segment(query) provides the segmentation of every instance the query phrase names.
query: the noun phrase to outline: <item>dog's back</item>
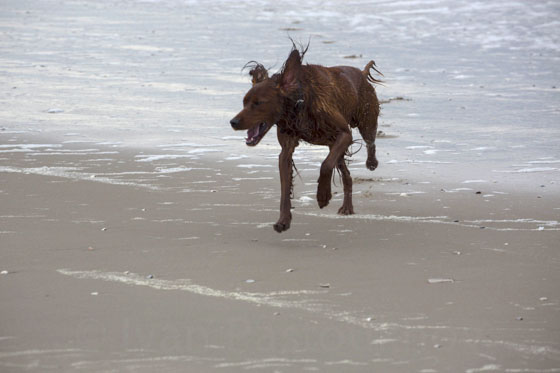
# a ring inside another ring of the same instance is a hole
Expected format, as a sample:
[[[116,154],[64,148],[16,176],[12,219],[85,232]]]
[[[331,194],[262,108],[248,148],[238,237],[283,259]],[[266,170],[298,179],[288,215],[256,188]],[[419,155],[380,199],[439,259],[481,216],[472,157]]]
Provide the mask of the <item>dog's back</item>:
[[[302,65],[300,78],[302,99],[306,102],[302,119],[296,123],[289,124],[286,126],[306,141],[315,144],[328,144],[336,134],[337,128],[332,126],[334,116],[342,115],[347,123],[353,128],[357,127],[366,144],[368,151],[367,167],[371,170],[375,169],[378,163],[375,157],[375,140],[377,129],[377,119],[379,115],[379,104],[375,90],[371,83],[379,83],[380,81],[371,77],[370,68],[376,71],[374,62],[370,61],[363,70],[349,66],[341,66],[327,67],[319,65]]]
[[[317,98],[314,102],[316,105],[313,110],[327,112],[335,110],[342,114],[352,127],[358,127],[360,123],[364,118],[364,114],[369,111],[373,111],[376,116],[379,114],[379,105],[375,90],[369,82],[364,72],[354,67],[348,66],[342,66],[326,67],[318,65],[308,65],[303,67],[304,75],[309,78],[309,85],[310,94]]]

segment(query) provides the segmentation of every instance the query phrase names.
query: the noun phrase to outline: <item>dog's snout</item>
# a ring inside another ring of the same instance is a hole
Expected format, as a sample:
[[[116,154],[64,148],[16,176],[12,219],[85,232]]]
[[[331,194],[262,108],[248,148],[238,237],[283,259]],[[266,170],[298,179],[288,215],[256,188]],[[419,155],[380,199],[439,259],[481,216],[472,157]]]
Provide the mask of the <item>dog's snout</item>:
[[[230,122],[231,126],[235,129],[237,129],[239,126],[240,122],[239,118],[236,117],[236,118],[231,119]]]

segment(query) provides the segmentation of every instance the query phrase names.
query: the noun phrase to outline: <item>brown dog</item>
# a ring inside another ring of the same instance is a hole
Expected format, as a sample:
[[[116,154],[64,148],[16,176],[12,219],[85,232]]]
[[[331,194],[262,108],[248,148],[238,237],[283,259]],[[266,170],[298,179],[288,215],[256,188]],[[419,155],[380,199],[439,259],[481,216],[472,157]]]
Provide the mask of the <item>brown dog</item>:
[[[375,143],[379,110],[379,104],[374,87],[370,83],[381,83],[370,74],[370,68],[382,75],[376,68],[374,61],[370,61],[363,70],[348,66],[326,67],[318,65],[303,65],[302,60],[307,49],[300,51],[294,47],[280,72],[270,77],[263,65],[253,62],[253,67],[250,72],[253,85],[243,99],[243,110],[229,122],[234,130],[247,130],[246,145],[251,146],[257,145],[275,123],[277,127],[277,136],[282,149],[279,158],[279,165],[281,184],[280,218],[273,228],[279,233],[289,229],[292,218],[291,211],[292,172],[293,166],[292,155],[300,140],[313,144],[330,146],[330,153],[321,165],[317,193],[317,201],[320,208],[327,206],[331,198],[331,180],[335,166],[342,175],[344,194],[343,204],[338,213],[344,215],[353,214],[352,195],[352,180],[344,158],[348,148],[353,143],[351,128],[357,127],[366,144],[368,153],[366,164],[368,169],[373,170],[378,166]]]

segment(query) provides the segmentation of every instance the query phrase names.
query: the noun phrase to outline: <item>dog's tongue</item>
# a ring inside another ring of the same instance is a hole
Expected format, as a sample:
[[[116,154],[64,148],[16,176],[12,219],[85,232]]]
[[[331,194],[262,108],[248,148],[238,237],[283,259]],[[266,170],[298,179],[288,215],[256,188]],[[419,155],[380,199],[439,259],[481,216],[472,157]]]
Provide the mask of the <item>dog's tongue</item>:
[[[259,133],[260,125],[258,125],[248,130],[247,134],[248,138],[246,139],[251,140],[257,136],[258,136]]]

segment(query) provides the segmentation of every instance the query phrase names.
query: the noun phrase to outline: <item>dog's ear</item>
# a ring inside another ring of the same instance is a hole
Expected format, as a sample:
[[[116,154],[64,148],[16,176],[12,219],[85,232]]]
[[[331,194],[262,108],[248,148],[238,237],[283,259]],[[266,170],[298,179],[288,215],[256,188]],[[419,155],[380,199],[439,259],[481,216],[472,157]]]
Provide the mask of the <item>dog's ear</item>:
[[[267,79],[268,79],[268,72],[266,68],[261,64],[256,61],[250,61],[244,65],[242,69],[242,71],[246,69],[251,69],[249,70],[249,74],[251,77],[252,85],[254,85],[258,83]]]
[[[294,48],[291,52],[283,67],[281,74],[281,78],[279,84],[280,88],[285,92],[290,92],[298,88],[299,84],[298,84],[301,67],[302,63],[300,54],[298,50]]]
[[[267,69],[261,64],[257,63],[256,64],[249,72],[252,78],[252,84],[254,85],[267,79],[268,79],[268,73]]]

